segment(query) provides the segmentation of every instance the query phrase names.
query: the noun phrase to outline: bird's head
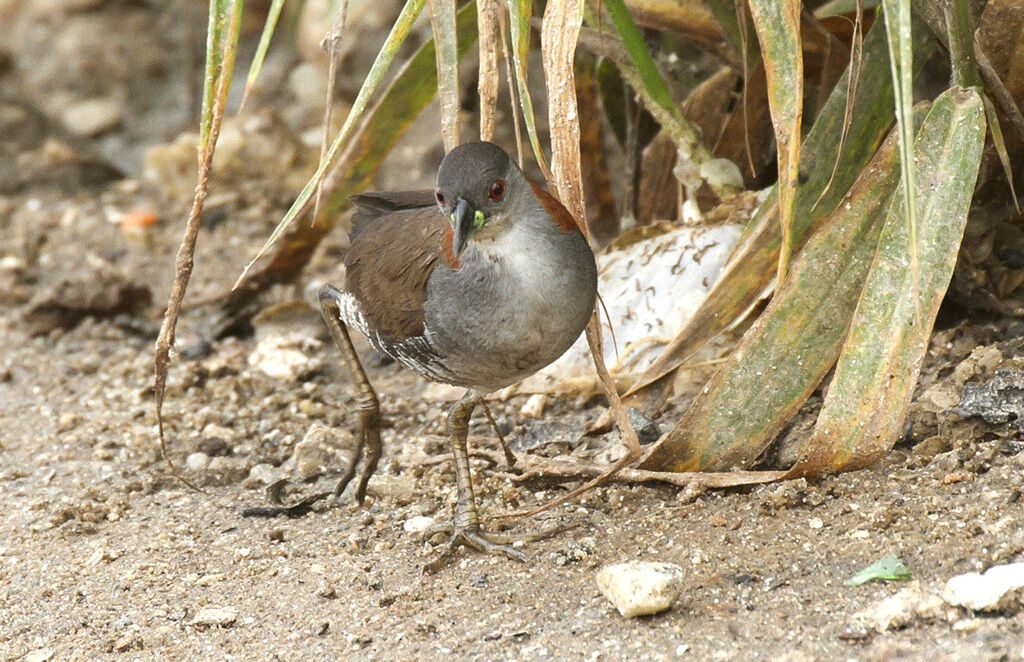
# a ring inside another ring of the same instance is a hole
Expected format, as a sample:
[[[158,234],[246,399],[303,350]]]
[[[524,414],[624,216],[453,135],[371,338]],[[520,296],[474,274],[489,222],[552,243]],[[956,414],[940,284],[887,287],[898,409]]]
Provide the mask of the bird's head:
[[[490,142],[473,142],[460,145],[447,154],[439,168],[434,198],[441,211],[452,224],[452,254],[458,258],[470,240],[490,239],[499,234],[511,224],[523,196],[529,194],[530,188],[522,172],[504,150]]]

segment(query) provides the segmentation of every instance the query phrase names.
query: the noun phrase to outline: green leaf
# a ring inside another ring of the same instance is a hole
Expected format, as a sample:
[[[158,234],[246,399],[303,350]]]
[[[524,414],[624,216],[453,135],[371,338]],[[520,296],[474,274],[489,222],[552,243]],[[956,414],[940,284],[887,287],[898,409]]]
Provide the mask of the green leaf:
[[[800,35],[801,0],[763,0],[749,4],[760,42],[767,81],[768,99],[776,139],[779,177],[777,186],[781,240],[778,267],[777,288],[781,286],[789,266],[792,247],[792,231],[795,199],[800,157],[800,133],[803,103],[803,62]]]
[[[276,27],[285,0],[274,0],[268,12],[267,16],[255,54],[249,70],[239,111],[244,105],[254,85],[266,56],[272,36]]]
[[[620,39],[590,29],[581,31],[580,43],[593,53],[608,58],[618,67],[623,78],[637,93],[644,106],[672,138],[682,156],[698,166],[713,160],[713,156],[700,139],[699,132],[683,115],[679,104],[673,101],[635,25],[621,0],[603,0],[602,5],[607,10]],[[708,177],[704,180],[718,196],[723,198],[735,192],[734,188],[712,177]]]
[[[912,238],[901,187],[894,198],[872,267],[867,279],[826,398],[802,461],[792,469],[792,475],[816,475],[826,471],[851,470],[867,466],[889,451],[902,430],[936,314],[947,289],[957,257],[979,170],[985,135],[985,118],[982,100],[974,89],[950,88],[935,101],[917,136],[914,153],[919,171],[917,205],[921,212],[919,232]]]
[[[531,35],[530,22],[532,7],[532,0],[508,0],[509,21],[514,69],[518,95],[528,135],[536,161],[548,183],[552,183],[553,178],[542,148],[537,130],[533,105],[527,79],[527,69]]]
[[[223,116],[228,87],[232,76],[237,48],[244,0],[211,0],[208,23],[207,46],[207,57],[204,78],[204,93],[201,111],[199,148],[202,155],[212,154],[221,117]]]
[[[437,76],[434,44],[432,40],[425,43],[407,62],[368,112],[368,117],[349,142],[324,184],[324,199],[313,222],[295,225],[284,237],[269,263],[262,271],[249,274],[249,278],[288,278],[304,266],[321,240],[334,226],[340,215],[350,204],[348,197],[364,189],[370,182],[376,170],[417,116],[433,99],[437,90]],[[477,31],[475,3],[468,3],[458,10],[456,28],[460,35],[458,57],[464,56],[476,41]]]
[[[911,578],[910,570],[895,555],[889,555],[864,568],[843,583],[850,587],[861,585],[871,581],[905,581]]]
[[[916,293],[918,286],[917,279],[918,267],[917,242],[916,238],[918,225],[916,191],[916,167],[912,155],[914,151],[914,132],[911,119],[913,90],[913,58],[912,49],[913,41],[910,0],[882,0],[884,19],[890,54],[890,64],[894,93],[894,104],[899,140],[901,160],[903,199],[906,206],[905,219],[908,225],[910,270],[913,277],[911,287]]]
[[[323,160],[309,182],[304,187],[291,207],[276,227],[264,245],[247,265],[234,285],[236,289],[256,262],[282,236],[284,232],[304,208],[328,171],[335,165],[343,147],[347,145],[369,105],[373,93],[384,77],[391,64],[408,35],[416,19],[422,10],[426,0],[408,0],[381,48],[362,86],[342,127]]]
[[[843,203],[821,225],[795,261],[789,277],[719,372],[712,378],[680,420],[652,454],[650,461],[663,463],[675,471],[728,469],[758,456],[799,409],[836,362],[875,253],[893,195],[899,183],[898,148],[893,133],[857,179]],[[917,117],[923,120],[924,108]]]

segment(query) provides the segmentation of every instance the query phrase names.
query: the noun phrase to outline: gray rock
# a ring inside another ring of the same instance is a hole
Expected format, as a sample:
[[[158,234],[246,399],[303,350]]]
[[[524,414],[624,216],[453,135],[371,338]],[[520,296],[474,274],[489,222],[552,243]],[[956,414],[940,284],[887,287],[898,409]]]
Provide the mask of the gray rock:
[[[1000,370],[991,379],[983,383],[968,383],[964,385],[960,398],[960,402],[955,411],[963,417],[975,415],[980,416],[989,423],[1003,423],[1012,421],[1018,429],[1024,429],[1024,371]]]
[[[248,358],[249,365],[259,370],[268,376],[286,381],[297,381],[320,370],[323,364],[323,353],[319,351],[322,344],[318,340],[296,334],[287,334],[278,336],[268,336],[259,340],[256,348]]]
[[[378,473],[370,477],[367,487],[369,493],[379,497],[389,499],[398,505],[404,505],[412,502],[415,497],[415,482],[410,476],[395,476]]]
[[[434,519],[426,516],[419,515],[410,518],[403,523],[403,530],[413,536],[418,536],[425,532],[428,528],[434,524]]]
[[[925,602],[926,598],[919,585],[915,581],[913,584],[859,612],[855,613],[846,631],[861,634],[869,634],[872,630],[880,633],[905,627],[915,620],[918,615],[918,608]]]
[[[631,424],[635,431],[641,444],[649,444],[655,442],[661,437],[662,433],[658,425],[651,419],[635,408],[630,407],[627,411]]]
[[[606,566],[599,571],[596,578],[599,589],[613,604],[623,616],[632,617],[656,613],[670,608],[682,589],[682,582],[685,576],[682,568],[675,564],[659,562],[642,562],[638,561]]]
[[[211,459],[207,468],[214,484],[223,485],[235,484],[245,479],[248,474],[248,468],[245,459],[227,456],[219,456]]]
[[[279,469],[268,463],[261,463],[251,467],[247,480],[262,485],[269,485],[274,483],[282,478],[282,473]]]
[[[336,456],[336,449],[344,440],[343,433],[320,425],[315,424],[310,427],[302,440],[297,444],[290,460],[292,476],[295,481],[307,481],[315,478],[331,468],[335,468]]]

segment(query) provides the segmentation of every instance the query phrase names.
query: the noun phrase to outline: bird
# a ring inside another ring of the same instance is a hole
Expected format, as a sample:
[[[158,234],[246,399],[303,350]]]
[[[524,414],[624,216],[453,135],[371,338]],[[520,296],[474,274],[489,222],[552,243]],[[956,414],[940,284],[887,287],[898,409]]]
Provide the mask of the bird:
[[[379,400],[360,363],[348,331],[354,327],[375,349],[429,380],[466,388],[465,393],[449,410],[445,427],[454,461],[457,495],[453,518],[425,531],[425,540],[444,532],[450,537],[442,558],[461,546],[522,561],[527,558],[502,535],[484,530],[480,524],[467,453],[468,424],[473,411],[486,394],[516,383],[555,361],[576,341],[592,316],[597,294],[597,271],[594,254],[580,225],[560,201],[531,180],[499,145],[483,142],[466,142],[452,149],[440,162],[434,190],[370,193],[351,196],[356,208],[349,233],[344,288],[323,285],[317,293],[322,315],[357,387],[359,430],[357,448],[333,493],[339,497],[360,470],[354,497],[362,505],[367,483],[382,455]]]

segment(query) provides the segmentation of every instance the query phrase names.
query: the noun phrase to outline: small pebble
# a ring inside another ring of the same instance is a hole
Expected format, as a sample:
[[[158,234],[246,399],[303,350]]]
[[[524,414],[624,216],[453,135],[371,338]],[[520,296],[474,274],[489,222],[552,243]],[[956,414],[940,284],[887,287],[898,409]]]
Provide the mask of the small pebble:
[[[547,403],[547,395],[540,393],[531,395],[520,410],[520,415],[526,418],[540,419],[542,416]]]
[[[95,98],[78,102],[65,109],[62,120],[67,129],[72,133],[81,137],[93,137],[109,131],[119,125],[123,118],[123,104],[115,99],[109,98]]]
[[[249,472],[248,479],[263,485],[269,485],[276,482],[282,478],[281,471],[272,465],[267,463],[261,463],[252,467]]]
[[[425,516],[416,516],[404,521],[403,528],[405,532],[415,536],[424,533],[428,528],[434,524],[434,520],[432,518]]]
[[[316,594],[319,597],[327,599],[333,599],[337,597],[337,593],[335,588],[332,583],[322,577],[317,583]]]
[[[331,430],[319,425],[313,425],[309,429],[302,440],[296,446],[291,460],[293,480],[302,481],[312,480],[323,473],[334,464],[334,452],[330,445],[330,439],[333,434]]]
[[[623,616],[632,617],[656,613],[669,609],[680,593],[684,576],[683,568],[675,564],[659,562],[642,562],[638,561],[606,566],[599,571],[596,578],[599,589],[613,604]]]
[[[661,436],[661,431],[658,425],[650,418],[635,408],[631,406],[627,411],[630,423],[634,429],[641,444],[645,445],[657,441]]]
[[[852,618],[852,622],[848,627],[848,631],[866,633],[872,630],[880,633],[889,630],[897,630],[910,624],[916,618],[918,608],[926,599],[918,584],[915,582],[910,586],[902,589],[894,595],[884,598],[871,606],[854,614]]]
[[[210,457],[204,453],[200,452],[195,452],[188,455],[185,462],[186,466],[189,471],[198,472],[207,468],[210,463]]]
[[[196,451],[204,454],[210,457],[228,455],[232,452],[228,443],[224,438],[217,436],[206,436],[199,441],[196,445]]]
[[[207,607],[200,610],[192,621],[192,625],[212,627],[229,627],[233,625],[237,619],[238,612],[237,609],[229,607],[222,608],[216,607]]]

